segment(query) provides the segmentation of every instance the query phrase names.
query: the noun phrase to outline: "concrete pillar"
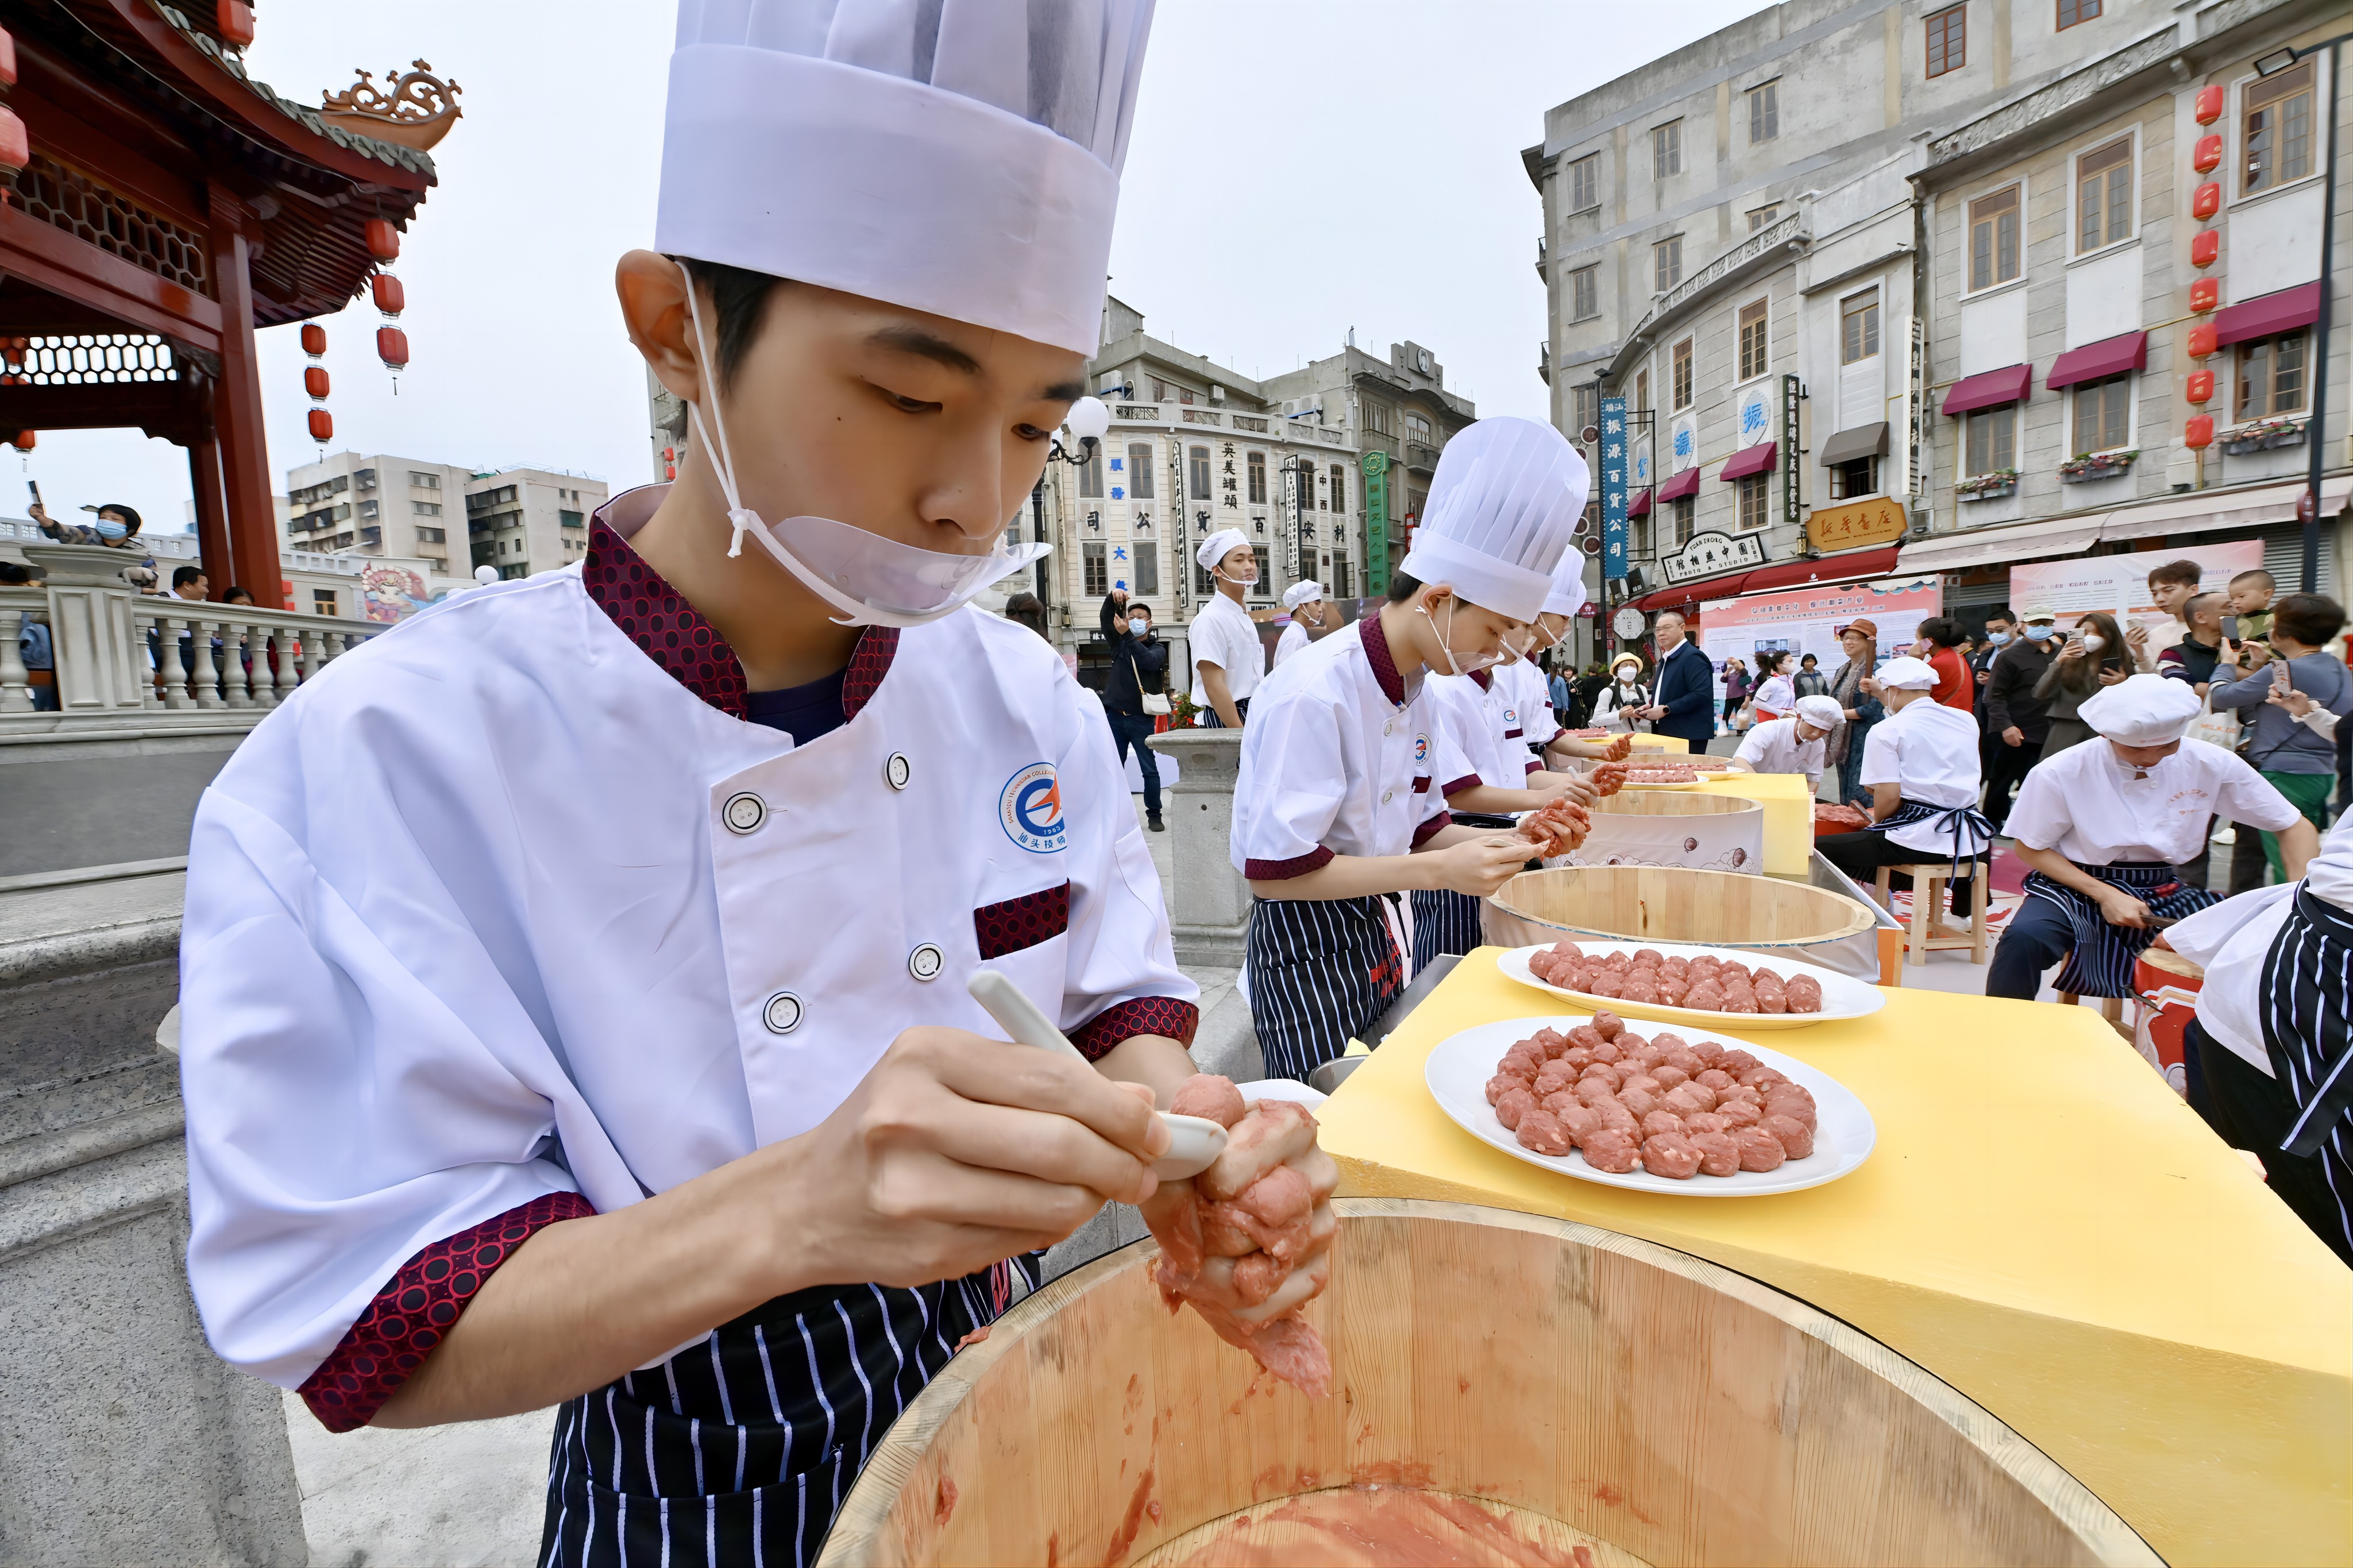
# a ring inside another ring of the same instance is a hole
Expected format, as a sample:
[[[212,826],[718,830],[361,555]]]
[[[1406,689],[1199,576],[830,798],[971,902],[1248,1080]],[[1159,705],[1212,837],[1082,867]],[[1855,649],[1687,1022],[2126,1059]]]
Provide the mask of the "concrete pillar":
[[[47,569],[47,587],[60,711],[65,715],[136,711],[143,706],[147,686],[145,650],[130,612],[136,594],[122,579],[123,569],[142,557],[100,545],[28,543],[21,547],[27,563]]]
[[[1233,800],[1242,735],[1234,730],[1184,728],[1152,737],[1147,744],[1177,761],[1179,775],[1164,816],[1170,830],[1174,885],[1169,890],[1176,956],[1181,963],[1222,968],[1240,967],[1251,900],[1249,886],[1230,861],[1230,838]]]

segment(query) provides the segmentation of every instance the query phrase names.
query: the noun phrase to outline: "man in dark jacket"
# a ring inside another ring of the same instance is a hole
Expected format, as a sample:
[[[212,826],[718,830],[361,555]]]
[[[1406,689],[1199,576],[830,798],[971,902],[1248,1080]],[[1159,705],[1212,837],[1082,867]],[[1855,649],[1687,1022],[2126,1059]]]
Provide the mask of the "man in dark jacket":
[[[1997,833],[2000,833],[2011,805],[2011,792],[2038,759],[2049,729],[2048,702],[2034,696],[2035,688],[2053,658],[2059,641],[2054,617],[2047,609],[2031,608],[2019,617],[2020,633],[1995,658],[1985,690],[1990,765],[1986,769],[1987,793],[1984,812]]]
[[[1103,702],[1123,764],[1131,744],[1135,752],[1144,785],[1148,829],[1165,832],[1161,811],[1161,790],[1156,754],[1146,742],[1155,731],[1155,717],[1143,711],[1142,693],[1164,693],[1170,649],[1155,634],[1149,607],[1140,603],[1131,605],[1124,588],[1107,595],[1100,613],[1101,629],[1111,652],[1110,668],[1103,693]]]
[[[1653,628],[1661,652],[1653,704],[1649,710],[1655,732],[1685,739],[1691,755],[1704,755],[1715,732],[1714,666],[1705,654],[1688,640],[1683,616],[1667,610],[1655,618]]]

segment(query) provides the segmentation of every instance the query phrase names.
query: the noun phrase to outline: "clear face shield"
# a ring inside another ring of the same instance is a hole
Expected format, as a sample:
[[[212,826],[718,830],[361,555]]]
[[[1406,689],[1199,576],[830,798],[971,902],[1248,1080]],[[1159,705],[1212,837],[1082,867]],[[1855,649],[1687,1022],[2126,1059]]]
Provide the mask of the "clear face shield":
[[[943,552],[913,546],[835,520],[813,516],[790,517],[770,525],[742,502],[711,366],[712,357],[691,272],[678,262],[685,279],[704,399],[688,404],[696,440],[712,453],[733,530],[728,555],[739,556],[747,534],[797,580],[839,612],[837,624],[913,626],[940,619],[964,606],[989,585],[1050,552],[1050,544],[1035,542],[1007,550],[999,530],[995,549],[984,553]],[[712,431],[703,423],[702,401],[711,403]]]

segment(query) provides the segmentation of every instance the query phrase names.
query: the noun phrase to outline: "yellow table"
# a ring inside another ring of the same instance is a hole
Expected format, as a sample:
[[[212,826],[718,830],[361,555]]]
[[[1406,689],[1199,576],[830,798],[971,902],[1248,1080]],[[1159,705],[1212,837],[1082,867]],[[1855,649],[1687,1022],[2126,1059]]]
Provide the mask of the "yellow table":
[[[1492,1150],[1452,1125],[1427,1094],[1422,1068],[1438,1040],[1477,1023],[1558,1013],[1546,996],[1503,977],[1484,947],[1471,955],[1320,1110],[1323,1146],[1340,1161],[1343,1194],[1446,1199],[1570,1218],[1687,1251],[1768,1283],[1856,1325],[1977,1400],[2067,1468],[2178,1565],[2353,1563],[2353,1271],[2347,1270],[2108,1027],[2088,1011],[1891,988],[1884,1010],[1865,1020],[1758,1035],[1759,1041],[1831,1073],[1862,1099],[1875,1117],[1878,1142],[1866,1164],[1842,1180],[1799,1194],[1714,1200],[1629,1192],[1557,1175]]]
[[[1764,870],[1767,875],[1807,878],[1813,848],[1813,797],[1804,774],[1731,773],[1718,775],[1698,786],[1700,792],[1738,796],[1757,800],[1764,808]]]
[[[1682,737],[1651,733],[1639,733],[1634,736],[1634,754],[1638,755],[1644,751],[1670,754],[1690,754],[1689,742]]]

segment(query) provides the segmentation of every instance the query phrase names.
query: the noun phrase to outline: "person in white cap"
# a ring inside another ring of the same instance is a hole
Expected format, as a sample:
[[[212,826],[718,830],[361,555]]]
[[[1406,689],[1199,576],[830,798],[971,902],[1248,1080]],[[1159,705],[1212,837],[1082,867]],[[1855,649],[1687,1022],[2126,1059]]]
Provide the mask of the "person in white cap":
[[[1817,837],[1815,847],[1849,877],[1869,884],[1882,867],[1948,861],[1953,870],[1949,908],[1964,922],[1970,918],[1975,892],[1974,862],[1990,845],[1989,826],[1977,808],[1981,776],[1977,724],[1968,713],[1933,700],[1938,675],[1926,662],[1907,655],[1887,660],[1862,687],[1886,707],[1888,717],[1870,728],[1858,781],[1873,792],[1872,823],[1862,832]],[[1959,876],[1963,860],[1972,861],[1972,876]],[[1908,886],[1910,878],[1899,874],[1893,885]]]
[[[1644,663],[1641,656],[1630,650],[1622,650],[1610,660],[1610,678],[1596,696],[1592,715],[1592,724],[1627,738],[1630,750],[1631,734],[1651,732],[1651,689],[1643,682]]]
[[[654,239],[617,269],[622,321],[693,429],[675,483],[626,491],[596,514],[584,563],[468,594],[356,651],[269,715],[208,788],[192,833],[180,985],[194,1293],[213,1347],[241,1369],[294,1389],[330,1426],[432,1425],[558,1406],[542,1562],[813,1562],[836,1507],[894,1415],[1010,1297],[1029,1257],[1113,1200],[1166,1203],[1149,1165],[1167,1132],[1150,1109],[1188,1081],[1197,989],[1176,967],[1163,900],[1099,707],[1029,630],[967,606],[1037,550],[1003,544],[1097,347],[1113,211],[1151,9],[1144,0],[904,5],[891,0],[686,0],[681,7]],[[1010,978],[1094,1065],[1008,1042],[965,986],[983,964]]]
[[[1842,710],[1836,700],[1824,695],[1797,698],[1794,713],[1753,726],[1743,739],[1733,758],[1736,768],[1753,773],[1802,773],[1808,778],[1810,793],[1817,793],[1826,763],[1827,738],[1842,720]]]
[[[1585,464],[1552,426],[1515,418],[1476,422],[1444,447],[1415,540],[1381,609],[1281,665],[1261,688],[1243,738],[1231,832],[1232,859],[1255,894],[1245,949],[1251,1016],[1271,1074],[1303,1079],[1377,1019],[1408,981],[1413,947],[1403,893],[1441,889],[1483,898],[1551,847],[1508,832],[1455,826],[1432,784],[1442,759],[1427,676],[1484,668],[1500,658],[1504,639],[1541,614],[1554,570],[1586,500]],[[1555,846],[1574,847],[1583,833],[1538,831]]]
[[[1288,658],[1305,649],[1313,640],[1329,632],[1337,623],[1336,610],[1326,604],[1324,590],[1318,583],[1309,580],[1296,583],[1284,591],[1281,603],[1291,617],[1278,641],[1271,662],[1278,667]]]
[[[1243,595],[1258,579],[1257,556],[1246,535],[1237,528],[1215,531],[1196,549],[1197,563],[1210,574],[1216,589],[1187,630],[1194,673],[1190,697],[1206,727],[1243,728],[1251,699],[1266,674],[1266,655],[1256,617],[1243,606]]]
[[[2157,934],[2156,921],[2172,921],[2218,901],[2215,893],[2184,881],[2178,868],[2196,856],[2215,814],[2277,834],[2293,879],[2317,847],[2317,832],[2287,798],[2233,752],[2185,736],[2202,706],[2189,684],[2152,674],[2134,674],[2084,700],[2079,714],[2098,738],[2049,756],[2028,773],[2006,825],[2027,868],[2024,901],[2007,924],[1992,961],[1986,994],[2031,1001],[2051,965],[2067,961],[2052,985],[2059,991],[2105,998],[2133,995],[2133,962]]]

